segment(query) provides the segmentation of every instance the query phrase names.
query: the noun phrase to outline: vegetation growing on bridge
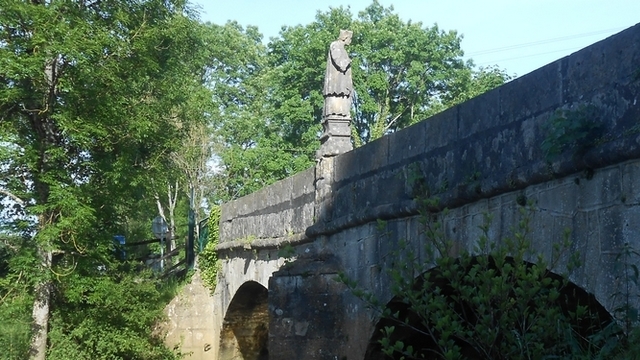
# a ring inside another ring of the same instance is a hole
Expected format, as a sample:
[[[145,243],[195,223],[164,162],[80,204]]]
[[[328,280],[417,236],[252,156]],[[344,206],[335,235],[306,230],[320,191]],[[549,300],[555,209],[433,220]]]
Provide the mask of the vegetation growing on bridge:
[[[568,253],[569,232],[564,233],[564,243],[556,245],[548,261],[542,255],[533,253],[527,236],[530,231],[528,210],[532,204],[520,207],[522,217],[511,238],[489,239],[490,217],[481,227],[482,233],[473,250],[459,249],[446,237],[441,221],[447,212],[438,214],[428,211],[438,206],[431,200],[423,200],[424,209],[420,214],[424,229],[424,253],[427,259],[419,259],[418,252],[407,241],[400,244],[394,256],[394,265],[391,271],[393,300],[385,305],[342,274],[340,278],[358,296],[379,312],[381,318],[365,358],[417,359],[428,358],[451,359],[595,359],[630,358],[638,349],[634,339],[639,337],[637,309],[630,308],[629,285],[612,296],[621,297],[623,306],[615,312],[620,318],[614,319],[593,297],[568,281],[568,275],[580,266],[577,253]],[[618,259],[623,269],[622,284],[637,286],[639,278],[637,267],[633,264],[638,258],[638,252],[626,247]],[[383,235],[386,227],[384,222],[378,222],[378,229]],[[557,268],[563,259],[567,265],[563,270]]]
[[[546,158],[549,162],[553,161],[557,156],[566,151],[571,152],[572,156],[578,158],[597,143],[599,137],[603,137],[600,111],[595,105],[585,105],[571,110],[563,109],[557,110],[554,115],[545,125],[546,137],[541,146]]]
[[[219,243],[219,236],[220,206],[213,206],[210,212],[207,227],[208,225],[208,236],[207,243],[198,258],[198,264],[204,284],[213,292],[216,286],[218,277],[218,273],[220,270],[220,265],[217,247]]]

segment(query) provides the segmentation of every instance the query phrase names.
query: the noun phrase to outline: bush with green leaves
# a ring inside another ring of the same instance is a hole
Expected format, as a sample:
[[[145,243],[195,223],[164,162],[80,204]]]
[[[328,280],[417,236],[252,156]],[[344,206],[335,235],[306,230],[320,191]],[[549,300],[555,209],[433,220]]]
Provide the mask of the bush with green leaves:
[[[374,295],[359,287],[357,283],[343,275],[339,278],[352,289],[355,295],[366,301],[381,317],[367,352],[367,359],[604,359],[625,355],[625,332],[596,299],[569,281],[567,273],[579,266],[576,253],[567,254],[569,233],[565,232],[563,242],[555,246],[550,260],[534,253],[528,238],[530,223],[527,207],[521,207],[522,218],[510,238],[489,239],[490,217],[481,227],[483,232],[472,251],[461,249],[446,237],[441,220],[448,212],[433,214],[425,210],[420,215],[425,230],[423,256],[419,257],[420,250],[401,242],[394,256],[394,265],[390,271],[393,299],[387,304],[381,303]],[[560,274],[553,273],[563,258],[566,271]]]
[[[4,319],[0,322],[0,350],[0,359],[15,360],[27,359],[31,334],[31,309],[33,302],[33,296],[28,293],[21,284],[21,279],[20,274],[14,274],[18,276],[12,276],[0,277],[0,319]]]
[[[181,357],[163,344],[163,333],[158,325],[164,320],[164,307],[173,299],[181,283],[171,280],[162,280],[136,262],[120,262],[109,256],[98,258],[87,256],[71,256],[60,254],[55,257],[51,271],[54,277],[48,333],[48,347],[46,358],[53,360],[118,359],[161,360],[177,359]],[[32,336],[32,311],[34,298],[33,289],[39,278],[33,276],[35,246],[27,238],[9,237],[0,240],[0,320],[0,360],[19,360],[31,358],[30,343]]]
[[[129,264],[124,263],[112,268],[98,269],[91,275],[76,271],[59,280],[54,297],[54,307],[51,315],[47,359],[55,360],[114,359],[163,360],[180,358],[164,345],[162,334],[157,326],[164,317],[163,309],[176,294],[179,283],[154,278],[150,271],[137,272],[127,268]]]
[[[27,239],[19,236],[12,236],[5,233],[0,233],[0,320],[0,355],[0,359],[15,360],[28,359],[31,334],[33,295],[32,286],[35,280],[27,269],[36,266],[32,256],[33,247],[24,245],[29,245]]]

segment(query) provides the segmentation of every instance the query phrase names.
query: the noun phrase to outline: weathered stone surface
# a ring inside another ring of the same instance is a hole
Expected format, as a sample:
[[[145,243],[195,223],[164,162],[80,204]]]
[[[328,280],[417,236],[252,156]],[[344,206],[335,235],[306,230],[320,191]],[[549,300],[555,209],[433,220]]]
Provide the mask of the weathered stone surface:
[[[271,358],[294,359],[362,359],[376,325],[376,317],[341,284],[332,279],[341,271],[384,301],[391,300],[388,270],[393,264],[393,251],[404,238],[424,262],[428,261],[421,247],[423,234],[413,199],[416,195],[439,197],[441,206],[451,210],[442,220],[446,234],[456,242],[455,251],[474,249],[486,214],[493,217],[488,236],[495,240],[514,235],[523,202],[531,202],[531,240],[536,253],[550,260],[554,255],[554,244],[560,243],[565,229],[571,229],[569,253],[578,254],[583,267],[570,275],[570,280],[592,295],[610,311],[617,305],[610,295],[618,290],[615,259],[626,242],[640,249],[640,133],[637,126],[640,117],[640,24],[618,35],[548,65],[484,95],[446,111],[430,119],[339,156],[321,159],[315,168],[223,206],[220,251],[224,274],[214,295],[217,332],[224,331],[223,320],[240,286],[250,280],[268,288],[269,350]],[[573,111],[587,105],[594,106],[603,135],[582,153],[566,152],[552,159],[546,159],[540,145],[549,138],[547,124],[557,109]],[[561,273],[567,269],[568,254],[563,254],[554,271]],[[293,255],[278,252],[290,244]],[[281,270],[285,255],[291,264]],[[378,219],[387,220],[384,226],[377,224]]]
[[[219,335],[215,330],[213,305],[211,293],[202,283],[199,271],[196,271],[191,280],[167,306],[165,310],[167,321],[161,325],[161,329],[166,332],[165,343],[171,348],[177,347],[182,353],[187,354],[186,359],[204,359],[213,354],[212,346]]]

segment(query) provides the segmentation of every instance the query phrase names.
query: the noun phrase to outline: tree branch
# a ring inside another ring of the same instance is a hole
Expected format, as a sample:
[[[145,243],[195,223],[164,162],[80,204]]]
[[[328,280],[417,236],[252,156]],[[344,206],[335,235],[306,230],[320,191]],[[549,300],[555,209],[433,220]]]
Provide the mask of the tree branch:
[[[17,196],[6,190],[0,189],[0,194],[3,194],[9,197],[14,201],[18,203],[19,205],[24,206],[26,202]]]

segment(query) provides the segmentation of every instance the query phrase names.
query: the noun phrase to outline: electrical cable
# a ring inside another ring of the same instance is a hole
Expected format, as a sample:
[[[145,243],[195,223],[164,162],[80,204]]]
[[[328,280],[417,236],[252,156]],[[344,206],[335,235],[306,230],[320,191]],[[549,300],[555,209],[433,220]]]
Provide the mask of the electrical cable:
[[[571,40],[579,38],[598,35],[606,33],[613,33],[625,29],[624,27],[620,28],[617,28],[602,30],[591,32],[560,37],[551,39],[541,40],[525,43],[511,45],[503,47],[484,50],[473,52],[465,55],[470,57],[480,55],[491,54],[491,53],[507,51],[521,48],[534,46],[556,42]]]

